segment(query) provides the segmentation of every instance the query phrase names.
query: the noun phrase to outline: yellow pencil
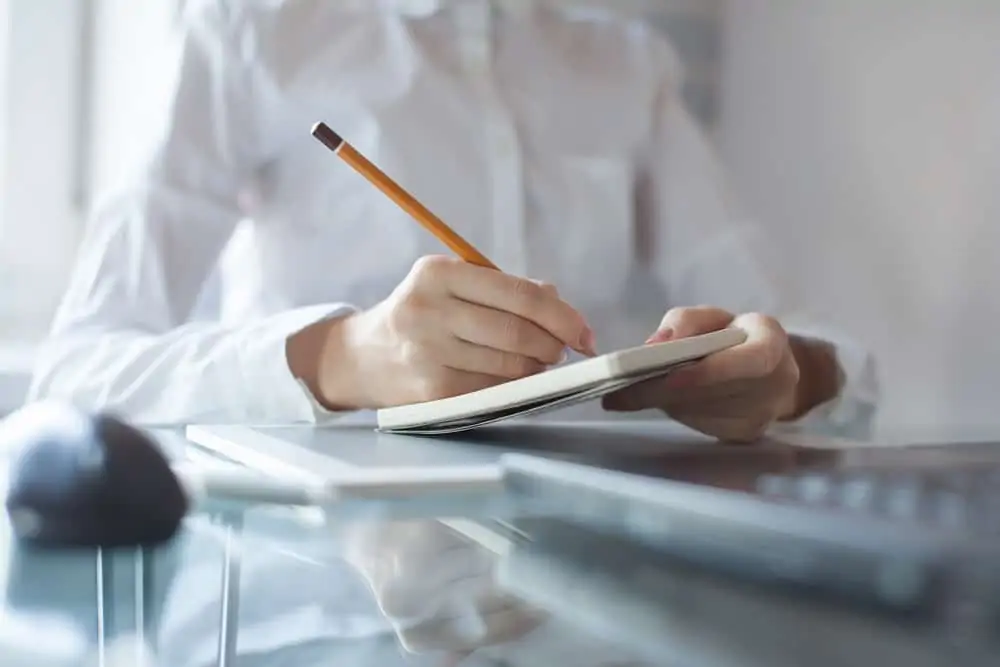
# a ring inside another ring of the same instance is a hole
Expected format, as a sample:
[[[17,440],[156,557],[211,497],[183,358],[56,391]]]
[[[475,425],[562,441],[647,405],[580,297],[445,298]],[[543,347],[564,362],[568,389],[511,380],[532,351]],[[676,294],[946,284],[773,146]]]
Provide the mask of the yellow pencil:
[[[462,237],[366,158],[323,122],[314,124],[311,134],[374,185],[466,262],[493,269],[500,269]]]

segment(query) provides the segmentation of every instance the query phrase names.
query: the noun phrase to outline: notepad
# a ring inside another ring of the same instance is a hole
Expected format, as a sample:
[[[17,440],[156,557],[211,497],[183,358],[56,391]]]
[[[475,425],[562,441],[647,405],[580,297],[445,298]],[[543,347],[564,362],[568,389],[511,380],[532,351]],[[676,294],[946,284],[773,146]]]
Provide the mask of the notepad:
[[[640,382],[665,375],[711,354],[742,343],[747,336],[741,329],[729,328],[701,335],[617,351],[557,367],[543,372],[465,394],[427,402],[384,408],[377,411],[377,429],[387,432],[434,435],[464,431],[512,418],[547,412],[599,398],[615,391]]]

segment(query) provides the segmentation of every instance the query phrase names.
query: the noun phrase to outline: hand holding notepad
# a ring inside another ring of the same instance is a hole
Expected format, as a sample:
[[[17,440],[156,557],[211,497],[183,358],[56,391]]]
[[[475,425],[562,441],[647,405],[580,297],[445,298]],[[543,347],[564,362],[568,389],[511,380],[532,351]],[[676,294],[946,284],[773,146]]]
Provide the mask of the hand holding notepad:
[[[594,399],[649,378],[664,375],[677,366],[742,342],[744,333],[734,329],[594,357],[594,336],[581,314],[559,298],[553,288],[502,273],[489,260],[326,125],[318,123],[312,134],[456,253],[462,261],[441,257],[419,259],[401,285],[381,304],[344,322],[344,339],[355,343],[346,355],[355,369],[354,394],[347,403],[353,407],[378,407],[380,428],[430,434],[460,430],[516,415],[538,412],[585,400]],[[552,369],[568,347],[593,358]],[[343,365],[330,373],[343,373]]]

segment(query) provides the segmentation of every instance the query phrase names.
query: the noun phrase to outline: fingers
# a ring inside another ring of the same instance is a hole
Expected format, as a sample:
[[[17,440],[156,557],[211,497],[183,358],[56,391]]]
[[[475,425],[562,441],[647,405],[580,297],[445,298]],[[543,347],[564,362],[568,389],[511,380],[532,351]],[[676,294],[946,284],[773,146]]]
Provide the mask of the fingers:
[[[443,365],[456,370],[490,376],[504,380],[511,380],[529,376],[543,371],[548,367],[536,359],[514,353],[474,344],[455,338],[450,342],[448,355],[444,355]]]
[[[602,397],[602,406],[605,410],[620,412],[632,412],[660,406],[663,402],[666,391],[665,378],[655,378],[622,389]]]
[[[774,318],[758,314],[748,314],[737,317],[731,324],[746,331],[747,337],[742,344],[710,355],[691,367],[683,369],[667,380],[667,386],[674,388],[720,384],[743,379],[763,378],[773,374],[791,353],[786,332]],[[784,364],[791,369],[798,368],[793,364]]]
[[[742,344],[713,354],[664,378],[652,380],[629,387],[604,398],[604,408],[617,411],[635,411],[655,407],[687,426],[725,441],[748,442],[758,439],[786,410],[795,393],[799,371],[785,331],[775,319],[759,314],[749,314],[736,317],[721,309],[701,307],[673,309],[664,317],[661,326],[648,342],[654,342],[697,335],[732,326],[742,328],[748,336]]]
[[[757,394],[768,381],[738,381],[717,385],[695,386],[679,389],[669,386],[670,375],[644,381],[617,391],[605,397],[605,408],[616,411],[634,411],[654,407],[663,408],[669,405],[696,405],[713,404],[721,399],[739,396],[747,392]]]
[[[676,421],[724,441],[746,442],[758,439],[777,418],[782,394],[782,385],[772,380],[752,384],[748,382],[738,382],[716,387],[707,387],[673,393],[652,383],[631,388],[636,390],[605,397],[605,407],[610,410],[633,411],[655,407]]]
[[[742,380],[716,385],[689,388],[681,391],[661,391],[658,406],[669,412],[712,415],[710,414],[731,415],[744,414],[755,409],[759,406],[770,406],[775,404],[777,399],[784,395],[787,386],[775,374],[766,378],[754,380]]]
[[[537,371],[542,366],[558,363],[564,353],[565,345],[547,331],[530,321],[514,314],[462,301],[452,301],[446,308],[444,317],[450,324],[451,331],[459,339],[481,349],[484,356],[491,351],[490,360],[485,359],[480,363],[463,364],[460,368],[507,377],[518,377]],[[529,360],[534,361],[530,369],[522,368]]]
[[[595,344],[594,335],[582,315],[556,296],[554,288],[542,287],[531,281],[502,274],[496,274],[483,281],[482,292],[477,285],[473,296],[481,295],[486,305],[517,315],[538,325],[564,344],[582,353],[593,356]],[[462,299],[463,290],[455,295]],[[465,283],[464,286],[472,287],[474,283]]]
[[[368,403],[375,407],[425,402],[477,391],[503,382],[529,376],[562,361],[567,347],[593,355],[593,334],[580,314],[561,299],[552,285],[515,277],[441,255],[418,259],[409,274],[383,302],[365,312],[366,327],[352,331],[351,344],[366,352],[363,376],[375,378],[370,382],[378,385]]]
[[[775,319],[759,314],[747,314],[734,318],[726,311],[714,308],[679,308],[668,312],[658,333],[669,332],[672,337],[684,337],[704,333],[728,326],[740,326],[747,334],[746,341],[741,345],[715,353],[687,367],[678,369],[666,377],[652,380],[624,389],[604,398],[604,407],[616,411],[634,411],[655,407],[685,415],[723,415],[725,411],[745,412],[759,405],[769,406],[778,402],[797,381],[798,367],[794,362],[785,331]]]
[[[669,338],[682,338],[698,335],[725,328],[733,322],[733,315],[722,309],[711,307],[682,307],[672,309],[664,316],[656,333],[651,339],[665,340]]]
[[[582,315],[561,299],[554,288],[528,279],[516,277],[497,271],[446,258],[424,258],[415,268],[420,282],[436,285],[433,289],[443,290],[458,299],[515,315],[527,320],[546,331],[561,343],[585,354],[593,355],[595,342],[593,334]]]
[[[616,411],[635,411],[662,406],[666,394],[672,386],[677,387],[695,384],[691,379],[700,377],[698,367],[704,364],[706,360],[702,360],[692,366],[678,370],[665,377],[657,378],[631,386],[605,397],[602,402],[606,409]],[[664,316],[657,330],[646,342],[651,343],[664,342],[671,339],[685,338],[718,330],[731,325],[734,319],[732,314],[725,310],[719,308],[699,306],[701,307],[680,307],[669,310]]]

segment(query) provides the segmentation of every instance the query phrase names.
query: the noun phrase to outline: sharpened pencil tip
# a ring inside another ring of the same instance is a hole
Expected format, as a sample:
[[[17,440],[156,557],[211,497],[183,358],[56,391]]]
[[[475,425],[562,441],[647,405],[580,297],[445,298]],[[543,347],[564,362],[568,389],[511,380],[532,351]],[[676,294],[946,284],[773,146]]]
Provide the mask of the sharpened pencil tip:
[[[322,122],[316,122],[312,129],[312,135],[325,145],[332,151],[337,151],[343,143],[342,137],[331,129],[329,126]]]

